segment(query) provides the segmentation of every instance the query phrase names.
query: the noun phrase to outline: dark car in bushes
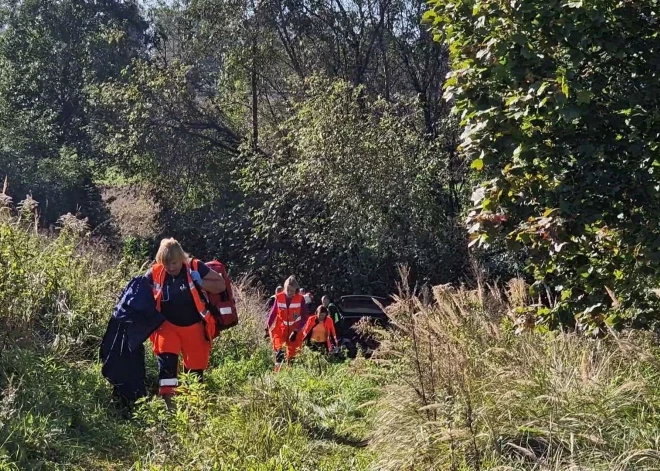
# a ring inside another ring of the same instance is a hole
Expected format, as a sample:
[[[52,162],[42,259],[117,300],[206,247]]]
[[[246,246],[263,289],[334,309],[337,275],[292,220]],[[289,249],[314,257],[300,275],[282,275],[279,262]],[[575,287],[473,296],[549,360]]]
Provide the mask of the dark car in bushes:
[[[356,327],[358,323],[364,320],[377,326],[386,328],[389,324],[389,319],[383,309],[392,303],[391,299],[368,295],[350,295],[341,297],[337,306],[343,317],[340,336],[342,337],[342,344],[348,352],[349,357],[354,358],[357,354],[359,348],[367,358],[379,346],[378,341],[372,337],[360,333]]]

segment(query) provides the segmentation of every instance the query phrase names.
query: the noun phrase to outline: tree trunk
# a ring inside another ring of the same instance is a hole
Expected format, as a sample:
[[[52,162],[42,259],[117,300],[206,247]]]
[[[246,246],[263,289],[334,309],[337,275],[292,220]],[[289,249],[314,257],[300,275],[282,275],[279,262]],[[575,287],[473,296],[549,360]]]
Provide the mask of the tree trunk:
[[[258,148],[259,129],[258,124],[258,83],[257,60],[257,36],[256,31],[253,36],[252,49],[251,81],[252,101],[252,144],[254,150]]]

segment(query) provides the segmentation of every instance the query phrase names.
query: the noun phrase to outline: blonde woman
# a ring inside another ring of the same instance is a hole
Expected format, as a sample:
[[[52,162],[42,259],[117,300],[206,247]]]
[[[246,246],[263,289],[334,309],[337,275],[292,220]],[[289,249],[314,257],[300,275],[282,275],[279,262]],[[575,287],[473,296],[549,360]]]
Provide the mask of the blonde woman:
[[[157,310],[165,317],[165,322],[151,336],[154,354],[158,357],[159,373],[159,394],[164,397],[168,405],[178,385],[178,355],[183,354],[184,371],[198,374],[202,380],[203,372],[208,366],[211,348],[211,339],[210,334],[213,330],[213,319],[206,307],[206,302],[197,287],[209,293],[217,294],[225,290],[225,283],[221,275],[210,269],[202,262],[189,256],[174,238],[162,240],[156,256],[156,261],[146,276],[152,281],[153,291]]]
[[[284,290],[277,295],[268,319],[268,325],[275,355],[275,372],[279,371],[285,359],[293,359],[302,342],[302,336],[299,332],[305,324],[308,313],[304,298],[299,291],[299,285],[295,277],[291,276],[284,282]]]

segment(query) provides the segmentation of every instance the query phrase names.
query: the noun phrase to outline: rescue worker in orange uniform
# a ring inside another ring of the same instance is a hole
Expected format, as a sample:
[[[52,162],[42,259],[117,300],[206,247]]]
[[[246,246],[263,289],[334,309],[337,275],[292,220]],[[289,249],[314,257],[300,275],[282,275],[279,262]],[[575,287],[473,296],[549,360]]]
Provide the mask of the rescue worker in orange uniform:
[[[302,343],[301,331],[307,319],[307,310],[304,298],[299,292],[299,286],[296,278],[292,276],[287,279],[284,285],[284,291],[277,295],[268,320],[268,326],[275,354],[275,371],[279,371],[285,359],[290,360],[294,358]]]
[[[189,256],[175,239],[163,239],[156,257],[156,262],[146,275],[151,281],[157,310],[165,317],[165,321],[150,337],[159,367],[159,394],[164,397],[168,407],[172,407],[171,399],[178,385],[178,370],[179,354],[183,355],[184,371],[197,374],[201,380],[210,358],[212,333],[214,329],[213,319],[206,307],[206,302],[198,287],[209,293],[218,294],[225,290],[225,282],[221,275],[207,267],[204,263]]]
[[[310,317],[303,329],[303,341],[308,341],[309,346],[314,350],[327,353],[331,351],[335,345],[338,345],[337,335],[333,321],[329,315],[329,311],[327,307],[323,306],[317,308],[316,314]]]

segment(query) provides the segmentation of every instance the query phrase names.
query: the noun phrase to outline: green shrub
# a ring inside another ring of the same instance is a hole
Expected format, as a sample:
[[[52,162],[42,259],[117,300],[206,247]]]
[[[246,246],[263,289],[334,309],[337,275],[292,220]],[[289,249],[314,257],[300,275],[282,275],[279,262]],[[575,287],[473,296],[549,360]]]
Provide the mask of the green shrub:
[[[432,0],[433,9],[424,16],[436,26],[437,39],[447,43],[453,68],[447,82],[446,97],[452,99],[465,127],[461,151],[483,183],[473,194],[474,209],[469,218],[470,232],[475,244],[489,244],[497,234],[505,237],[513,250],[526,249],[529,272],[537,279],[537,294],[547,299],[538,315],[551,326],[574,325],[599,336],[606,325],[617,327],[657,323],[658,301],[648,290],[657,287],[660,256],[658,250],[659,152],[657,137],[660,115],[657,111],[660,39],[657,22],[657,0],[626,2],[607,0],[588,1],[528,0],[519,2]]]
[[[127,277],[136,268],[128,262],[116,260],[88,238],[86,223],[70,215],[60,218],[60,227],[56,236],[52,237],[39,233],[35,223],[37,203],[31,199],[19,204],[19,211],[14,213],[8,205],[0,209],[0,271],[3,275],[0,279],[0,321],[2,327],[0,351],[15,342],[39,340],[39,345],[56,346],[63,349],[78,348],[90,354],[101,334],[106,320]]]

